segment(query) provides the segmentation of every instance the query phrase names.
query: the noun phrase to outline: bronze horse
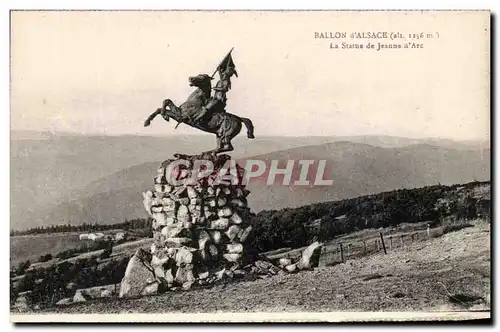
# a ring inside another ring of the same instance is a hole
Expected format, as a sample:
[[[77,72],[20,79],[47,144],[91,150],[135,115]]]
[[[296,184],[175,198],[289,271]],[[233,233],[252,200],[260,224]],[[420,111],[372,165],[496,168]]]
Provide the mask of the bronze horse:
[[[211,77],[205,74],[189,77],[189,85],[197,88],[188,98],[185,102],[178,107],[169,99],[164,99],[162,108],[159,108],[146,119],[144,126],[149,126],[152,120],[159,114],[168,122],[170,117],[179,122],[184,122],[190,126],[216,135],[217,141],[217,148],[206,152],[215,154],[234,150],[231,140],[240,133],[243,123],[247,129],[247,137],[253,140],[253,125],[251,119],[240,117],[222,110],[206,115],[206,119],[202,119],[196,122],[190,121],[194,116],[200,112],[202,107],[207,104],[211,97]]]

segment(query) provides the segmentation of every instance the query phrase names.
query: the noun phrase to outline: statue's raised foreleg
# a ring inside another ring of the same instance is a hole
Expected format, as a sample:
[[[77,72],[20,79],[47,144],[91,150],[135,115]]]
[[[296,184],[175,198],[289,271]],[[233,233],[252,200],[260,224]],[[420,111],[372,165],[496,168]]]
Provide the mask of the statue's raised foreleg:
[[[179,110],[177,106],[169,99],[165,99],[162,104],[162,108],[159,108],[148,117],[144,123],[144,126],[149,126],[151,122],[156,116],[161,114],[165,121],[169,122],[169,114],[175,113],[179,113]]]
[[[163,110],[165,110],[161,113],[165,120],[168,121],[170,115],[170,117],[171,117],[178,122],[183,122],[184,118],[183,120],[182,112],[181,108],[175,105],[170,99],[166,99],[163,103]]]
[[[145,127],[149,126],[151,122],[157,115],[161,114],[163,110],[160,108],[159,108],[154,112],[145,120],[144,125]]]

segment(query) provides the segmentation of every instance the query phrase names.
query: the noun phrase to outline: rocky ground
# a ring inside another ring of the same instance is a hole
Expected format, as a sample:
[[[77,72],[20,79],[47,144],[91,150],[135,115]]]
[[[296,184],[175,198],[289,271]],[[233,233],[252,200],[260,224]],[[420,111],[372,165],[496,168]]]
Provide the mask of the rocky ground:
[[[305,271],[291,275],[278,275],[249,282],[235,282],[214,286],[210,288],[171,292],[162,295],[130,299],[102,299],[83,303],[45,309],[35,313],[159,313],[180,312],[184,313],[213,312],[283,312],[370,311],[431,311],[490,310],[490,223],[476,221],[473,226],[433,238],[417,241],[412,244],[391,250],[385,255],[381,252],[330,266],[321,266],[312,271]]]

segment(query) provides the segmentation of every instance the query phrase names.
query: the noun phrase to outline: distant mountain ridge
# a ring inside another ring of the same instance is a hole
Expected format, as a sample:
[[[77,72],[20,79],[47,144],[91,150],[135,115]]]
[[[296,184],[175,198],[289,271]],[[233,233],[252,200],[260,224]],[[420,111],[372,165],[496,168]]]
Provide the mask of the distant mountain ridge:
[[[254,211],[287,207],[295,207],[308,204],[354,197],[396,189],[421,187],[426,185],[463,183],[477,180],[482,181],[490,179],[490,149],[453,149],[427,144],[417,144],[403,147],[385,148],[362,143],[356,143],[344,141],[297,147],[256,155],[252,158],[266,160],[276,159],[281,160],[308,158],[309,159],[325,159],[331,168],[331,177],[334,182],[332,187],[308,187],[292,188],[280,186],[266,186],[256,183],[250,183],[249,204]],[[37,209],[38,224],[78,223],[87,222],[116,223],[128,219],[146,216],[142,203],[141,192],[152,187],[154,174],[161,160],[131,166],[90,182],[86,185],[68,192],[68,199],[55,206],[48,206],[44,209]],[[34,226],[31,222],[25,226],[15,225],[16,229]]]
[[[293,195],[289,195],[289,189],[285,187],[275,186],[263,188],[259,187],[251,187],[252,192],[258,194],[249,196],[249,205],[258,210],[269,209],[267,202],[272,200],[272,209],[288,207],[295,207],[312,203],[349,198],[403,188],[414,188],[437,184],[449,185],[477,180],[482,181],[490,179],[490,150],[456,150],[425,144],[421,144],[398,148],[382,148],[369,145],[347,142],[336,142],[304,148],[296,148],[263,155],[255,158],[284,160],[291,159],[327,159],[327,165],[331,165],[333,183],[331,187],[302,188]]]

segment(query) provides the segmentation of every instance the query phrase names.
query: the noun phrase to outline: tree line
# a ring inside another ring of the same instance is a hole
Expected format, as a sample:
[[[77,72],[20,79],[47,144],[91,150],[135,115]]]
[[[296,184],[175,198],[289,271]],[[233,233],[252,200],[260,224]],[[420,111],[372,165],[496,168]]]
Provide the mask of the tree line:
[[[10,233],[11,236],[43,234],[69,232],[95,232],[111,230],[115,229],[132,230],[144,229],[151,228],[152,224],[152,218],[137,218],[135,219],[127,220],[121,223],[109,224],[89,223],[85,223],[77,225],[66,224],[58,225],[40,226],[24,230],[11,230]]]
[[[315,240],[326,241],[343,234],[369,228],[391,227],[403,223],[415,223],[424,221],[435,222],[448,217],[459,219],[470,219],[478,216],[477,205],[478,199],[474,197],[473,189],[481,185],[489,185],[489,182],[472,182],[467,184],[450,186],[436,185],[413,189],[400,189],[382,193],[335,201],[313,204],[301,207],[262,211],[255,216],[254,227],[254,244],[259,251],[268,251],[284,247],[298,248],[310,244]]]

